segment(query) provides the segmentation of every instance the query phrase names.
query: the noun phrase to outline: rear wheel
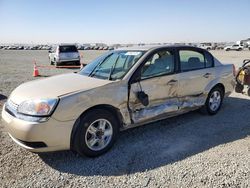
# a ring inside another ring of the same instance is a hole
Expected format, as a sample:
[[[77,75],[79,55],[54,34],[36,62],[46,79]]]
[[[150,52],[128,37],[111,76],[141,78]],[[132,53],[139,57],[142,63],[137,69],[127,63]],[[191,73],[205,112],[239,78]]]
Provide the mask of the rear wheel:
[[[89,112],[81,118],[77,128],[76,130],[76,134],[74,138],[74,149],[81,155],[85,155],[91,157],[95,157],[103,154],[109,150],[113,145],[117,137],[119,131],[118,127],[118,123],[115,117],[109,111],[97,109]]]
[[[203,113],[204,112],[207,113],[211,115],[215,115],[220,109],[223,101],[224,95],[224,93],[221,87],[214,87],[209,93],[205,104],[203,108],[201,109]]]

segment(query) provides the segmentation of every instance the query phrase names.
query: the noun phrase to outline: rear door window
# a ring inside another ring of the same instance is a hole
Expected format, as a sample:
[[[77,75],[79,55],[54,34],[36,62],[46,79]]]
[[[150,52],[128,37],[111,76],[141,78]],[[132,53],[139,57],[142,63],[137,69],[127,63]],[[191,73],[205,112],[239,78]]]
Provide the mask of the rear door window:
[[[201,69],[206,67],[206,63],[205,58],[203,54],[199,52],[190,50],[181,50],[179,51],[180,61],[180,65],[181,71],[188,71],[192,70]]]

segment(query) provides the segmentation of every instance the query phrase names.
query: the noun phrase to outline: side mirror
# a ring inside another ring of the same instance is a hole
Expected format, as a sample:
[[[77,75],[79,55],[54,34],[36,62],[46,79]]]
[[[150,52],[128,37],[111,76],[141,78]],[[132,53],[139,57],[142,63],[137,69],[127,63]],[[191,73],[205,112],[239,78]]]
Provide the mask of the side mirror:
[[[149,99],[147,94],[143,91],[139,91],[138,93],[137,91],[137,97],[138,99],[144,106],[148,106],[149,102]]]

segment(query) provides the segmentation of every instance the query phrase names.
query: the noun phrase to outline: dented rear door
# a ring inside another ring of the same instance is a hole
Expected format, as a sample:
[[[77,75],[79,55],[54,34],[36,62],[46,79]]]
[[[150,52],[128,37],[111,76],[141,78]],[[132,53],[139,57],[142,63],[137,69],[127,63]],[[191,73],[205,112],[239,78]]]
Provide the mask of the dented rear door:
[[[206,100],[206,96],[205,89],[209,83],[215,79],[215,73],[213,65],[213,59],[204,51],[185,49],[179,49],[179,63],[180,71],[177,75],[179,80],[178,95],[180,103],[180,108],[198,107],[204,104]]]

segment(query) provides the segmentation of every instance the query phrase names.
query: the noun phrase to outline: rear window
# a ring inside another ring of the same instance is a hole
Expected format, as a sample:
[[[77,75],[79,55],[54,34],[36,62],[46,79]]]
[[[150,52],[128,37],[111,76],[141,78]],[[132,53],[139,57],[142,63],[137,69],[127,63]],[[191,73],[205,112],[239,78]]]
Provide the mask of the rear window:
[[[77,50],[76,46],[70,45],[72,46],[59,46],[59,52],[77,52]]]

